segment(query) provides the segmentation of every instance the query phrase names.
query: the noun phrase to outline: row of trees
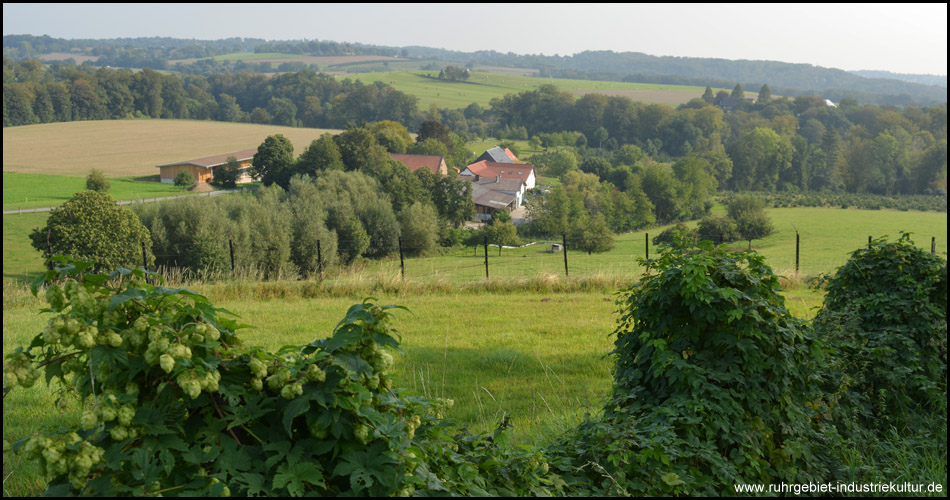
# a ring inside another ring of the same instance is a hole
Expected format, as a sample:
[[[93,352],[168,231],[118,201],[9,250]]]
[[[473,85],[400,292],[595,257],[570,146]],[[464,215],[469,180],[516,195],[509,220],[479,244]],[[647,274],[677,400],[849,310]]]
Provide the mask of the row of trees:
[[[417,99],[381,83],[368,85],[350,80],[338,81],[332,77],[309,70],[269,77],[259,73],[215,74],[210,76],[165,74],[147,68],[137,72],[69,65],[46,66],[35,60],[15,62],[4,57],[3,125],[8,126],[79,120],[120,119],[139,117],[210,120],[328,128],[342,128],[364,122],[394,120],[416,130],[427,117],[417,109]]]

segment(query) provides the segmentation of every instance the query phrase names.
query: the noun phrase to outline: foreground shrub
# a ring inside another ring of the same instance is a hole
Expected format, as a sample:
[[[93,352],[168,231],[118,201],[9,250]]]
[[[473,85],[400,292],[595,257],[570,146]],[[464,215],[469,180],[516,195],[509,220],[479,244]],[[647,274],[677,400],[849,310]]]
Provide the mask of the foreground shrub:
[[[428,401],[391,389],[390,370],[398,343],[390,324],[392,307],[366,302],[352,306],[329,338],[272,352],[242,345],[234,332],[241,327],[229,314],[191,291],[151,285],[145,279],[160,279],[155,274],[121,268],[112,274],[83,274],[90,264],[76,261],[49,273],[43,279],[56,282],[44,292],[54,316],[27,349],[17,348],[4,364],[4,394],[16,387],[30,388],[43,374],[79,396],[84,406],[80,422],[71,428],[42,432],[5,447],[37,461],[50,479],[48,495],[303,496],[382,496],[422,494],[549,495],[553,480],[541,453],[528,449],[509,450],[500,446],[506,439],[504,426],[490,437],[459,433],[440,417],[452,400]]]
[[[896,241],[877,240],[867,247],[853,252],[849,261],[827,280],[825,302],[815,321],[816,328],[833,346],[834,355],[828,371],[833,399],[844,399],[837,407],[842,423],[856,423],[863,427],[884,431],[894,426],[901,435],[907,432],[930,432],[932,418],[939,415],[942,435],[946,437],[947,385],[947,261],[916,247],[906,233]]]
[[[778,292],[778,279],[760,256],[752,252],[730,252],[705,242],[693,247],[677,244],[650,265],[658,271],[622,294],[614,353],[618,357],[612,398],[601,420],[588,421],[548,450],[551,456],[570,457],[570,466],[559,469],[567,482],[578,488],[592,488],[582,494],[645,495],[734,493],[735,483],[802,482],[816,481],[829,471],[819,447],[829,442],[812,421],[812,412],[806,402],[815,395],[811,385],[810,357],[815,347],[806,324],[791,316]]]

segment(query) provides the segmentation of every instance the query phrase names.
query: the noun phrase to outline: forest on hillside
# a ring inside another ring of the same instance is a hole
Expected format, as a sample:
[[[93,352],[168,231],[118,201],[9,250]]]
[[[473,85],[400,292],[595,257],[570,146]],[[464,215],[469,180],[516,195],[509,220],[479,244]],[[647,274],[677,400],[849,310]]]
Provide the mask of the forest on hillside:
[[[789,96],[820,95],[836,101],[850,97],[862,103],[902,105],[908,104],[931,105],[947,101],[945,77],[942,88],[879,74],[860,75],[838,69],[770,61],[731,60],[712,58],[657,56],[634,52],[586,51],[570,56],[503,53],[495,51],[462,52],[426,47],[392,47],[314,40],[278,41],[244,38],[232,38],[221,40],[186,40],[163,37],[92,40],[72,40],[30,35],[9,35],[3,37],[3,55],[18,62],[51,53],[72,53],[98,57],[86,64],[102,67],[148,68],[204,75],[252,69],[256,71],[271,70],[269,62],[263,67],[252,63],[211,60],[215,56],[239,52],[276,53],[318,56],[369,55],[437,60],[469,66],[482,65],[537,69],[541,76],[582,79],[722,87],[727,88],[738,82],[749,88],[768,83],[774,92]]]

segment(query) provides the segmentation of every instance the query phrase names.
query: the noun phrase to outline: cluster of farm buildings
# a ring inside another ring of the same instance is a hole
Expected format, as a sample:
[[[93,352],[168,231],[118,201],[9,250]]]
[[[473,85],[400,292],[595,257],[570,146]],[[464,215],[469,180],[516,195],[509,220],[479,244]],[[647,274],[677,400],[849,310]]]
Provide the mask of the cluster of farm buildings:
[[[453,169],[452,174],[471,182],[473,199],[476,209],[476,219],[487,220],[498,210],[514,211],[524,205],[526,193],[536,186],[535,165],[521,162],[509,149],[496,146],[486,151],[471,164],[462,169]],[[202,182],[211,182],[215,169],[225,166],[229,157],[234,157],[240,164],[240,176],[237,183],[245,183],[253,181],[250,170],[253,157],[257,152],[257,148],[184,161],[159,165],[161,182],[171,183],[181,171],[189,171],[195,180]],[[435,174],[445,176],[450,175],[444,157],[437,155],[390,154],[391,158],[401,163],[413,172],[425,167]]]

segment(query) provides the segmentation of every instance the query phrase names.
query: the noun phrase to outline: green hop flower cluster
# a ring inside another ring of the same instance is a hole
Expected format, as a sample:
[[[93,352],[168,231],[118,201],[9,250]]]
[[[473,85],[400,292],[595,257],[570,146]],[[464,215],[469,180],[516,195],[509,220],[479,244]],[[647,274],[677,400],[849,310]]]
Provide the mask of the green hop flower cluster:
[[[29,458],[39,461],[44,475],[58,475],[67,474],[73,487],[80,489],[85,485],[87,478],[92,467],[101,462],[105,451],[80,438],[77,433],[73,433],[50,436],[37,435],[28,440],[24,445],[22,452]]]
[[[362,444],[366,445],[371,441],[372,437],[372,433],[370,428],[366,425],[362,424],[359,424],[354,427],[353,431],[354,435]]]
[[[194,399],[198,397],[202,391],[209,392],[218,392],[219,384],[221,377],[220,373],[216,370],[201,374],[197,370],[189,369],[179,374],[176,379],[176,382],[179,386],[190,398]]]
[[[40,376],[40,371],[34,367],[28,355],[23,352],[19,352],[12,355],[8,356],[8,362],[4,364],[3,371],[3,381],[4,389],[11,389],[18,385],[27,388],[32,387],[35,382]]]
[[[413,439],[415,431],[421,424],[421,417],[418,415],[413,415],[413,416],[406,425],[407,425],[407,430],[409,439]]]

